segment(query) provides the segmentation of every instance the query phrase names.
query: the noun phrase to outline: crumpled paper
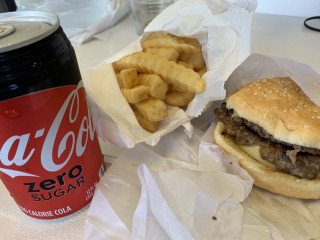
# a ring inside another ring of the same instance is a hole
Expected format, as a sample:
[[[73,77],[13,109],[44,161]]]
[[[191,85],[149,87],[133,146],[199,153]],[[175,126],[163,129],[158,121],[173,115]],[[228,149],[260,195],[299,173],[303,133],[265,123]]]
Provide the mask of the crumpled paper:
[[[244,239],[278,240],[283,240],[292,239],[299,240],[314,239],[312,240],[320,239],[320,204],[319,200],[303,200],[286,197],[268,192],[258,188],[253,188],[253,189],[248,198],[242,204],[245,210],[244,219]],[[256,234],[257,238],[253,238],[254,234]]]
[[[188,138],[184,133],[183,128],[179,128],[163,137],[155,147],[139,144],[135,148],[125,150],[113,163],[105,175],[97,185],[96,191],[87,215],[86,228],[86,239],[245,239],[277,240],[294,239],[320,239],[320,200],[303,200],[291,198],[271,193],[260,188],[252,187],[252,178],[238,164],[237,160],[223,152],[214,142],[212,134],[218,120],[212,114],[213,109],[219,106],[222,101],[218,101],[208,110],[210,114],[203,115],[192,121],[196,121],[192,138]],[[320,75],[308,66],[288,59],[284,59],[256,54],[252,54],[232,73],[226,84],[227,92],[231,92],[239,86],[255,79],[278,76],[289,76],[300,85],[309,97],[319,105],[320,79]],[[212,125],[204,133],[202,129],[206,122]]]
[[[109,12],[101,19],[97,22],[89,26],[84,29],[78,29],[80,28],[74,29],[68,28],[64,29],[65,32],[72,44],[77,45],[81,45],[87,42],[88,42],[94,38],[96,34],[98,34],[103,31],[114,26],[122,17],[130,11],[130,5],[128,0],[114,0],[113,9]]]
[[[134,42],[126,47],[121,51],[86,72],[84,83],[88,94],[94,120],[96,124],[99,136],[103,139],[109,141],[118,146],[130,148],[141,142],[145,142],[151,145],[156,145],[161,137],[180,126],[184,126],[188,135],[192,136],[192,127],[190,120],[201,115],[204,110],[209,107],[212,101],[220,100],[225,97],[224,83],[232,72],[250,53],[250,35],[252,15],[257,4],[255,0],[222,1],[214,0],[207,1],[203,0],[196,1],[180,0],[168,7],[151,22],[147,27],[144,34]],[[133,112],[120,92],[111,63],[132,52],[141,51],[140,41],[146,38],[149,33],[156,31],[165,31],[177,35],[197,38],[201,44],[208,71],[203,77],[206,82],[206,88],[203,94],[197,94],[185,112],[175,107],[169,107],[169,117],[165,121],[161,121],[158,132],[152,134],[144,130],[138,123]]]
[[[320,75],[314,70],[309,66],[302,63],[297,62],[293,60],[285,58],[281,58],[269,56],[258,54],[251,54],[246,60],[246,61],[242,64],[232,73],[225,86],[228,94],[232,92],[239,87],[249,82],[259,79],[271,77],[289,77],[299,85],[307,96],[316,104],[320,107]]]
[[[87,216],[86,233],[86,239],[218,239],[240,239],[242,219],[237,216],[243,214],[243,209],[240,204],[248,195],[252,186],[252,179],[245,171],[240,168],[235,160],[230,157],[231,164],[226,165],[222,162],[217,162],[216,169],[205,167],[205,171],[197,171],[197,159],[212,156],[211,152],[216,150],[218,155],[223,154],[217,147],[205,146],[198,148],[203,132],[199,131],[193,134],[198,137],[190,139],[184,134],[183,129],[179,129],[165,136],[155,148],[145,145],[138,145],[133,149],[126,150],[111,166],[97,185],[95,195]],[[169,150],[174,148],[179,149],[175,153]],[[178,140],[173,147],[173,140]]]

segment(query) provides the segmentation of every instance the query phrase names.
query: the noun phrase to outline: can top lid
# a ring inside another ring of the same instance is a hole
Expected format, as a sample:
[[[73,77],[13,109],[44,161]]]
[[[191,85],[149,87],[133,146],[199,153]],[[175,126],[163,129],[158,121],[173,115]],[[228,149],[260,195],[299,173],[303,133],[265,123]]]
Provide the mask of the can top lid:
[[[29,45],[42,39],[48,36],[52,33],[57,30],[60,24],[59,19],[55,14],[46,12],[36,11],[19,11],[17,12],[12,12],[4,13],[0,14],[0,53],[1,53],[16,49]]]

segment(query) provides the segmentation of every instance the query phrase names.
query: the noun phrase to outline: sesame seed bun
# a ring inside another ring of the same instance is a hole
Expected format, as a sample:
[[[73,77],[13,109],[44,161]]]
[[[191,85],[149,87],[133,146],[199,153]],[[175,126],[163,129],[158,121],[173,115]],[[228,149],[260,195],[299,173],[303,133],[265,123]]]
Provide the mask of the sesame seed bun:
[[[259,80],[245,85],[230,96],[227,100],[227,108],[234,110],[236,114],[243,118],[260,126],[268,133],[272,135],[276,140],[307,147],[320,149],[320,107],[315,104],[308,98],[297,84],[288,77],[278,77]]]

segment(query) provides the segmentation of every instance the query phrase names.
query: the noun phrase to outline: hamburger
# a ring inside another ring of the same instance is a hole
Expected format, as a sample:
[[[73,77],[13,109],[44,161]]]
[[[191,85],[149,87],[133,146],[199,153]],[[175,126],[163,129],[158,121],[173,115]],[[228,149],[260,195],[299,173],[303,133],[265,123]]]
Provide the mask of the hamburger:
[[[219,121],[214,133],[215,142],[227,153],[238,159],[240,166],[246,170],[252,176],[255,185],[269,191],[291,197],[305,199],[320,199],[320,108],[307,97],[299,86],[288,77],[278,77],[258,80],[247,84],[232,93],[220,107],[214,111]]]

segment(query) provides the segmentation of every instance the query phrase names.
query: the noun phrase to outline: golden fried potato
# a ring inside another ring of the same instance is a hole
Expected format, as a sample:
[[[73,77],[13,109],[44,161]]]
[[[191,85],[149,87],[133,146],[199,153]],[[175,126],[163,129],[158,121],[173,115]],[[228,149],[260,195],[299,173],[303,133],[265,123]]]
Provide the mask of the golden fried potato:
[[[172,91],[183,92],[185,91],[185,89],[177,86],[175,86],[171,84],[169,84],[169,89],[167,93]]]
[[[120,77],[120,73],[116,73],[116,77],[119,87],[122,88],[124,87],[122,81]]]
[[[147,99],[135,104],[133,104],[133,107],[145,118],[150,121],[160,121],[164,119],[168,116],[168,112],[166,106],[166,105],[163,101],[156,99],[149,98]]]
[[[139,85],[138,75],[137,74],[137,70],[134,68],[129,68],[125,69],[122,69],[119,74],[120,79],[122,83],[123,87],[128,88],[132,88],[138,85]]]
[[[151,48],[147,48],[143,51],[145,52],[148,53],[151,53],[167,59],[176,62],[178,58],[180,53],[176,50],[174,48],[168,47],[170,48],[162,47],[153,47]]]
[[[146,130],[150,132],[155,132],[158,128],[159,122],[168,116],[167,104],[185,109],[194,98],[196,93],[203,93],[205,86],[205,82],[201,77],[207,70],[205,61],[202,54],[202,47],[200,43],[196,38],[180,37],[169,33],[159,32],[155,32],[148,35],[146,39],[141,44],[143,51],[130,54],[113,63],[112,64],[117,77],[120,89],[133,110],[140,125]]]
[[[193,65],[189,63],[181,61],[178,61],[177,63],[182,65],[186,67],[186,68],[193,69]]]
[[[180,53],[179,57],[177,61],[181,61],[188,64],[188,65],[192,65],[192,68],[197,71],[203,68],[205,64],[205,61],[202,54],[202,47],[199,41],[195,38],[184,37],[180,37],[174,36],[176,37],[181,41],[182,41],[191,45],[198,49],[199,51],[188,52],[184,52]]]
[[[203,57],[201,52],[197,52],[195,53],[181,53],[179,57],[178,61],[181,61],[191,66],[192,66],[193,69],[197,71],[198,70],[202,69],[205,65],[205,61]]]
[[[197,40],[199,39],[187,37],[176,36],[171,34],[168,35],[171,35],[186,43],[190,44],[199,49],[203,48],[202,47],[199,41]]]
[[[164,58],[160,58],[159,56],[153,54],[142,52],[136,52],[126,56],[114,63],[116,67],[120,69],[131,68],[136,68],[140,72],[157,74],[163,78],[166,82],[176,86],[187,91],[198,93],[203,92],[205,87],[205,82],[199,75],[191,69],[189,69],[182,65]]]
[[[144,85],[149,87],[149,95],[156,99],[164,100],[166,96],[166,94],[168,90],[168,84],[159,76],[155,74],[139,74],[138,76],[140,83]]]
[[[206,64],[203,68],[198,71],[198,73],[200,76],[201,78],[207,71],[207,69]]]
[[[121,90],[128,103],[137,103],[148,98],[149,87],[143,85],[139,85],[135,87],[130,89],[131,88],[121,88]]]
[[[145,118],[136,110],[134,110],[134,113],[138,122],[141,126],[141,127],[150,132],[152,132],[152,133],[157,131],[159,123],[158,121],[150,121]]]
[[[169,34],[161,32],[155,32],[157,33],[152,33],[146,38],[144,42],[141,43],[142,48],[144,49],[156,47],[164,47],[168,48],[170,47],[175,49],[179,52],[198,52],[199,50],[200,49],[196,47],[179,39],[171,34]]]
[[[195,93],[189,92],[183,92],[171,91],[167,93],[166,97],[165,102],[170,105],[180,107],[185,107],[192,101],[195,96]]]

